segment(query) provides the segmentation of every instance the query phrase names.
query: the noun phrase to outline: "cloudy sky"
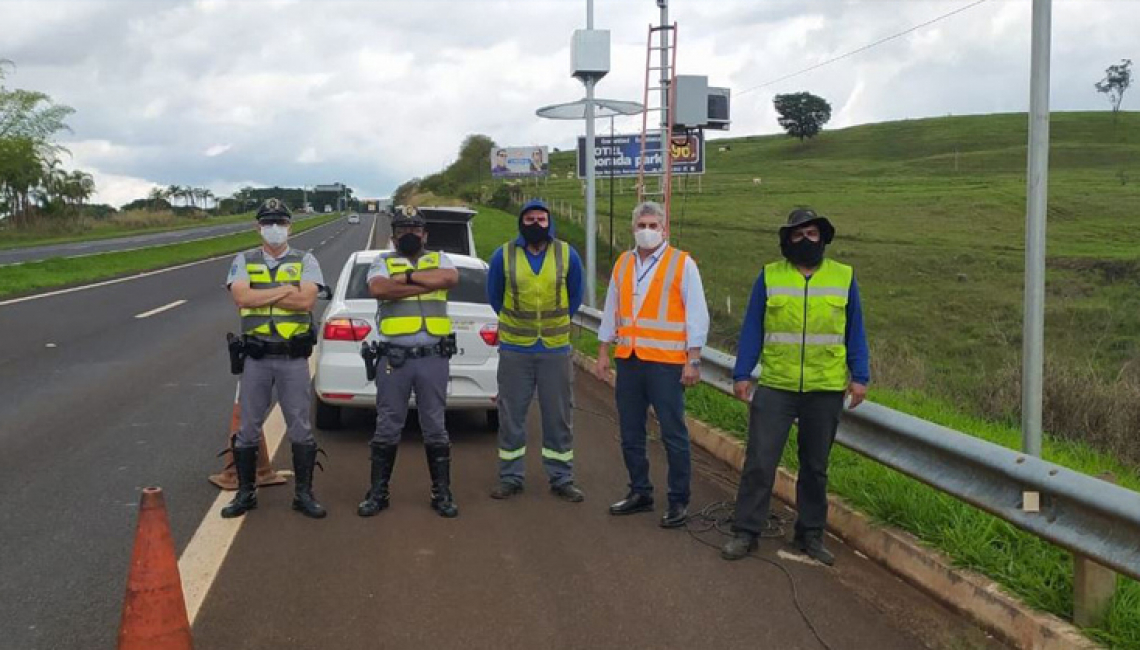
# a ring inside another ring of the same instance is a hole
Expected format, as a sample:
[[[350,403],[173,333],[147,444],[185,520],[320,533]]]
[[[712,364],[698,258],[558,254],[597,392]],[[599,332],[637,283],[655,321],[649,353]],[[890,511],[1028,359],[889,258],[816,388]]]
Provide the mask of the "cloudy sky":
[[[545,121],[534,115],[535,107],[582,98],[582,85],[569,76],[569,43],[573,29],[584,27],[586,0],[0,0],[0,57],[17,63],[6,85],[41,90],[76,109],[65,144],[74,154],[69,164],[95,173],[101,201],[118,205],[145,194],[154,183],[206,186],[222,196],[243,185],[298,185],[344,181],[362,196],[385,196],[403,180],[437,171],[452,160],[464,135],[483,132],[502,145],[544,144],[567,149],[582,129],[582,123]],[[671,18],[680,24],[679,73],[709,75],[710,83],[734,90],[732,136],[776,132],[773,94],[806,90],[826,97],[833,106],[832,128],[900,118],[1027,110],[1031,0],[991,0],[904,37],[780,83],[762,85],[970,4],[972,0],[670,0]],[[1105,110],[1108,102],[1092,88],[1107,66],[1125,57],[1140,60],[1140,0],[1053,0],[1053,110]],[[642,100],[647,25],[659,17],[653,0],[595,0],[595,28],[612,30],[612,72],[598,85],[598,97]],[[1123,108],[1136,110],[1140,90],[1133,90]],[[628,121],[617,130],[639,130],[640,122]]]

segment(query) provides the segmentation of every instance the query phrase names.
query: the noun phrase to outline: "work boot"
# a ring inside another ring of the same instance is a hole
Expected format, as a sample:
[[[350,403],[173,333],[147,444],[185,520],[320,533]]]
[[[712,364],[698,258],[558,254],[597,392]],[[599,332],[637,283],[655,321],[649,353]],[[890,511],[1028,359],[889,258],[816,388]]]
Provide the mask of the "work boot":
[[[793,545],[809,557],[827,566],[834,566],[834,555],[823,546],[823,530],[818,530],[798,531],[797,529],[793,541]]]
[[[258,447],[239,447],[233,446],[232,454],[238,479],[238,490],[233,500],[221,510],[221,517],[226,518],[235,518],[243,515],[248,511],[257,508],[256,485],[256,479]]]
[[[751,552],[758,548],[758,537],[748,532],[738,531],[733,538],[722,547],[721,555],[724,560],[738,560],[744,558]]]
[[[315,467],[318,450],[316,443],[308,444],[301,444],[293,443],[292,448],[292,453],[295,478],[295,494],[292,504],[292,508],[299,511],[305,516],[318,519],[326,516],[327,512],[315,498],[312,491],[313,472]]]
[[[507,499],[524,491],[523,484],[502,480],[490,493],[491,498],[499,500]]]
[[[358,515],[362,517],[369,517],[374,516],[389,506],[389,485],[399,445],[371,443],[371,488],[366,494],[364,500],[358,506]]]
[[[431,506],[441,517],[450,518],[456,517],[459,513],[450,489],[450,468],[451,464],[450,443],[440,445],[425,445],[425,449],[432,483],[431,492]]]

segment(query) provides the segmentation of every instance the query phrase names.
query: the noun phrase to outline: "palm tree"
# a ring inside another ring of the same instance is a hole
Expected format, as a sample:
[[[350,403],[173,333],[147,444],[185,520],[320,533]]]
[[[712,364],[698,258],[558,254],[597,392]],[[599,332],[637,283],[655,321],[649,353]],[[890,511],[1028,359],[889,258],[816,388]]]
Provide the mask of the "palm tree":
[[[181,186],[175,184],[171,184],[166,189],[166,194],[169,199],[171,203],[171,207],[175,206],[173,202],[175,198],[181,198],[182,194],[181,195],[182,190]]]

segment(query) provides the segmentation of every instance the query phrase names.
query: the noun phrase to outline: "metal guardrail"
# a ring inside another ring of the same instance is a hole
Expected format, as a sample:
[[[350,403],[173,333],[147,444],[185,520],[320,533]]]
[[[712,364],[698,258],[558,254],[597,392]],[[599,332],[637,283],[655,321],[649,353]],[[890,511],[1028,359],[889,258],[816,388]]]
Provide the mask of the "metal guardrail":
[[[846,411],[837,438],[839,444],[985,511],[1039,537],[1140,581],[1140,494],[1066,468],[867,401],[856,410]],[[732,396],[734,356],[706,347],[702,353],[702,381]],[[575,323],[597,332],[602,313],[584,306],[575,317]],[[1040,493],[1040,511],[1030,512],[1023,508],[1023,495],[1027,492]]]

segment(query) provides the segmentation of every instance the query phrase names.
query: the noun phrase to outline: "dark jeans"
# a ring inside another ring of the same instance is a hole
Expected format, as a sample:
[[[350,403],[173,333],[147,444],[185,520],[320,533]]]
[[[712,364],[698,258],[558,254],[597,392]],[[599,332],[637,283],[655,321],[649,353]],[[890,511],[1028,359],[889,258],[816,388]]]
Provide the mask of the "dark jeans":
[[[765,527],[778,465],[793,422],[798,418],[798,444],[799,470],[796,496],[798,516],[795,528],[798,535],[823,533],[827,516],[827,473],[829,456],[843,408],[843,392],[790,392],[760,386],[756,389],[751,402],[747,451],[737,498],[733,530],[759,535]]]
[[[630,359],[617,359],[615,396],[619,415],[623,457],[630,476],[630,492],[651,496],[653,488],[649,475],[649,463],[646,449],[647,431],[647,410],[651,404],[660,424],[662,440],[665,447],[668,465],[668,497],[670,504],[688,505],[690,497],[691,459],[689,435],[685,422],[684,387],[680,382],[683,365],[642,361],[632,355]]]

